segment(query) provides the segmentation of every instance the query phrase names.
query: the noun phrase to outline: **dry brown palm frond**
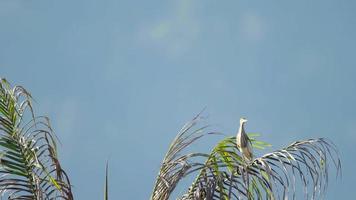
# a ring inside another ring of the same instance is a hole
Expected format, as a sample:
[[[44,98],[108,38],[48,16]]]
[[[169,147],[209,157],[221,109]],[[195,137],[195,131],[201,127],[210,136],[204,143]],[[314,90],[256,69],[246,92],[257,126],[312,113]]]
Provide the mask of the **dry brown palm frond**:
[[[193,120],[185,124],[171,144],[164,158],[158,175],[156,181],[151,197],[152,200],[164,200],[168,199],[180,180],[190,172],[188,171],[199,169],[205,165],[199,162],[195,161],[195,159],[204,158],[208,158],[210,154],[196,153],[189,153],[183,154],[182,152],[193,143],[202,137],[206,134],[213,134],[205,131],[208,126],[204,125],[200,125],[201,117],[199,114]]]

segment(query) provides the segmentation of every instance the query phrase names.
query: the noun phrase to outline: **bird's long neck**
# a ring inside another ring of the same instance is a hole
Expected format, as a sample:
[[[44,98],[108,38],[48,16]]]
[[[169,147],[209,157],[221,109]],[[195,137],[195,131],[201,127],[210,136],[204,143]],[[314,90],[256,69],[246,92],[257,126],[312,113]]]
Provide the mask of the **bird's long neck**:
[[[240,134],[245,133],[244,127],[244,123],[240,123],[239,131],[238,134],[242,135]]]

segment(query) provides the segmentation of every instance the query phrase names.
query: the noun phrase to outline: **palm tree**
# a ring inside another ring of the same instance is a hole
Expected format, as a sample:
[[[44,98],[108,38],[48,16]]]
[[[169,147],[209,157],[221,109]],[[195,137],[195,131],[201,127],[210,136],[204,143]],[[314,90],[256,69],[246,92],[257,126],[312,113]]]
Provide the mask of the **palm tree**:
[[[195,178],[186,193],[177,198],[181,200],[212,200],[217,199],[221,200],[236,199],[266,199],[270,200],[279,199],[300,199],[304,196],[305,199],[321,199],[328,184],[329,164],[335,167],[338,175],[341,171],[341,164],[336,146],[330,141],[324,138],[312,139],[294,142],[283,149],[277,150],[254,159],[250,161],[243,158],[241,153],[236,145],[236,137],[228,137],[220,141],[213,149],[210,153],[192,153],[186,150],[194,143],[205,135],[214,134],[218,133],[208,131],[208,126],[204,124],[200,114],[182,128],[171,144],[164,158],[151,195],[151,200],[168,200],[180,181],[189,175],[195,174]],[[256,140],[257,134],[249,134],[253,148],[262,149],[271,145],[267,143]],[[297,195],[298,188],[302,192],[302,196]]]
[[[73,199],[70,182],[66,174],[62,168],[58,159],[56,143],[56,138],[51,128],[48,118],[43,116],[35,116],[32,106],[31,99],[31,95],[23,87],[19,86],[12,87],[5,79],[0,79],[0,187],[1,199],[41,200],[46,199]]]

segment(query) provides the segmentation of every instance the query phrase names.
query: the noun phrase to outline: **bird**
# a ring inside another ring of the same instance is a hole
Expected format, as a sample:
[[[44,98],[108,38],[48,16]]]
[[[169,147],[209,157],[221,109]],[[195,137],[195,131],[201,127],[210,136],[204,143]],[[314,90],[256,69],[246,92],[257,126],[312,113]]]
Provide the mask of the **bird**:
[[[253,156],[251,141],[247,135],[245,131],[244,126],[247,121],[248,120],[244,118],[240,118],[240,125],[239,129],[237,133],[236,140],[237,146],[239,150],[242,154],[244,158],[250,161],[252,160]]]

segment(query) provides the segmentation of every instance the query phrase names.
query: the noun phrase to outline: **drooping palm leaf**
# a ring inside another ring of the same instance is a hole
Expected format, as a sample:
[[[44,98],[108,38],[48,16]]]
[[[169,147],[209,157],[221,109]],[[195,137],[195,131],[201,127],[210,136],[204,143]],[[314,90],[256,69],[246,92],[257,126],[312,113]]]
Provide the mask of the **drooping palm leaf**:
[[[47,117],[40,116],[38,117],[34,115],[31,102],[31,95],[23,87],[19,86],[12,87],[5,79],[1,79],[0,82],[0,189],[1,197],[7,199],[27,199],[31,200],[54,199],[73,199],[70,183],[68,178],[61,166],[57,157],[56,140]]]

